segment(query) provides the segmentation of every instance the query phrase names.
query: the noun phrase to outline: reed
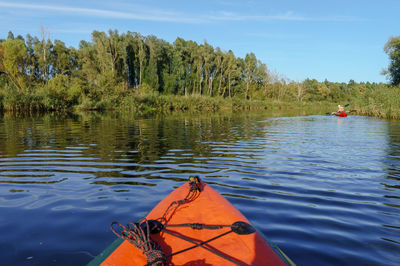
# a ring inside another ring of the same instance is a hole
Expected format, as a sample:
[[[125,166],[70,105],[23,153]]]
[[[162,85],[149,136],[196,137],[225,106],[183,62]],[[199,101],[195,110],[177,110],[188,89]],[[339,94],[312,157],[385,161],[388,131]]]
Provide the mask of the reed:
[[[352,111],[351,114],[365,115],[391,119],[400,119],[400,88],[383,84],[367,86],[359,84],[349,88],[345,98],[332,98],[324,100],[310,98],[301,102],[290,98],[281,100],[274,98],[265,97],[258,99],[247,100],[242,97],[233,97],[209,96],[194,94],[187,95],[163,94],[153,90],[148,86],[141,87],[133,91],[129,91],[123,87],[106,87],[102,89],[74,81],[62,76],[53,79],[49,83],[31,88],[18,89],[6,83],[0,90],[0,109],[13,112],[33,112],[56,111],[64,112],[93,110],[102,111],[111,110],[132,111],[140,113],[150,113],[178,111],[203,112],[232,111],[261,110],[277,111],[303,110],[298,114],[319,114],[336,111],[337,104],[351,104],[347,109]]]
[[[388,86],[384,88],[377,88],[369,90],[362,97],[354,98],[353,103],[353,108],[357,114],[362,115],[372,116],[390,119],[400,119],[400,87]]]

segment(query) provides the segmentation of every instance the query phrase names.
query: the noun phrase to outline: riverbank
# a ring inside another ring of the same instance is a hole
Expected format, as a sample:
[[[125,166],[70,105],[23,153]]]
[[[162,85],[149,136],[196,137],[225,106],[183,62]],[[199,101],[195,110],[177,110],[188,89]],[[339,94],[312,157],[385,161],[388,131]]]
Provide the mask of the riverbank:
[[[222,111],[260,110],[288,110],[319,107],[317,108],[320,109],[327,106],[335,106],[335,103],[323,102],[292,102],[269,99],[261,100],[247,100],[239,98],[233,98],[213,97],[198,95],[183,96],[171,95],[144,94],[146,95],[132,95],[123,99],[120,105],[114,109],[121,110],[128,110],[140,112],[145,112],[152,111],[156,112],[173,111],[207,111],[211,112]]]
[[[74,100],[70,100],[67,95],[62,97],[55,95],[44,95],[40,93],[22,93],[14,92],[6,94],[0,94],[0,105],[3,112],[20,113],[36,113],[49,112],[72,113],[91,111],[127,111],[142,114],[173,112],[230,112],[250,110],[267,110],[271,111],[300,110],[315,110],[316,113],[322,113],[335,111],[336,103],[325,101],[312,102],[310,101],[297,102],[293,101],[283,101],[274,99],[252,100],[247,100],[237,97],[230,98],[218,97],[213,97],[202,95],[190,95],[186,96],[174,95],[165,95],[152,92],[141,93],[137,92],[131,93],[127,93],[99,99],[92,99],[88,97],[81,96]]]
[[[346,111],[353,115],[359,115],[370,116],[389,119],[400,119],[400,106],[398,103],[400,100],[400,88],[396,87],[385,86],[385,88],[377,88],[352,97],[335,102],[331,100],[311,101],[277,100],[278,99],[265,98],[261,100],[247,100],[237,97],[232,98],[214,97],[199,95],[182,96],[178,95],[160,95],[156,93],[138,94],[132,94],[122,99],[121,104],[110,109],[127,110],[143,113],[152,112],[179,111],[203,111],[207,112],[226,111],[263,110],[315,110],[315,114],[323,114],[332,112],[337,110],[337,104],[348,105]],[[86,110],[85,106],[80,105],[75,109],[79,110]]]
[[[323,114],[332,112],[336,110],[338,104],[344,105],[348,104],[347,110],[352,115],[360,115],[371,116],[390,119],[400,119],[400,107],[397,102],[400,97],[400,90],[397,88],[389,88],[383,93],[379,89],[360,98],[354,98],[348,101],[335,102],[329,101],[284,101],[273,99],[251,100],[247,100],[237,97],[230,98],[218,97],[213,97],[202,95],[191,95],[187,96],[173,95],[164,95],[153,92],[142,92],[126,93],[96,100],[81,96],[72,101],[68,100],[68,96],[62,97],[55,95],[44,95],[40,93],[29,93],[16,92],[5,94],[0,94],[0,105],[3,112],[26,113],[45,112],[54,111],[66,113],[73,113],[91,111],[127,111],[142,114],[161,113],[178,111],[179,112],[217,112],[221,111],[226,112],[230,112],[250,110],[266,110],[278,112],[288,110],[296,111],[309,110],[305,113]]]

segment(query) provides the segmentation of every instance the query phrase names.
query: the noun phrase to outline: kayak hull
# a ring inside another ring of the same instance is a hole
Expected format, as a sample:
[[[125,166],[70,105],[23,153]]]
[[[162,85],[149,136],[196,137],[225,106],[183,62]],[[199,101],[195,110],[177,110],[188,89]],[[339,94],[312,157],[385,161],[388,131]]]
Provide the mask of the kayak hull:
[[[177,234],[189,238],[192,243],[162,231],[151,236],[161,247],[165,255],[193,247],[193,242],[200,243],[225,233],[227,234],[205,244],[172,256],[168,260],[168,264],[173,265],[232,265],[236,264],[247,265],[282,265],[293,264],[282,252],[271,243],[267,242],[259,232],[242,235],[234,233],[227,233],[232,228],[228,227],[215,230],[198,230],[187,227],[173,227],[167,229]],[[195,199],[179,206],[167,217],[165,224],[170,225],[194,223],[230,225],[239,221],[251,224],[232,204],[205,182],[201,181],[201,191]],[[114,246],[100,257],[95,264],[108,265],[145,265],[147,261],[146,256],[132,244],[126,240],[114,241]],[[156,220],[163,216],[171,203],[185,198],[190,188],[189,184],[185,183],[167,196],[146,216],[147,220]],[[224,258],[210,251],[214,251],[219,254],[223,254]]]

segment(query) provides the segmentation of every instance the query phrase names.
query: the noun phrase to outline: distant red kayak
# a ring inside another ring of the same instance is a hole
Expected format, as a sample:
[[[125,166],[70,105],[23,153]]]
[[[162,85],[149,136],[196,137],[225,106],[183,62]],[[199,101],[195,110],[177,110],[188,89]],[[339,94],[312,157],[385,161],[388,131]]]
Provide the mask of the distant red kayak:
[[[347,114],[344,112],[342,112],[336,115],[339,117],[347,117]]]

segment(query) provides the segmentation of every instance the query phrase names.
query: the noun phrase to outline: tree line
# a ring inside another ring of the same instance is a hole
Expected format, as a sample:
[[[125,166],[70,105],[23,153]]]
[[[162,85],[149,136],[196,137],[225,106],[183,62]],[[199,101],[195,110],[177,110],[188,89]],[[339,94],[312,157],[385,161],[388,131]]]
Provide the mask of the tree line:
[[[352,80],[348,83],[324,82],[308,79],[301,82],[294,82],[270,69],[251,52],[247,53],[244,58],[237,57],[231,50],[224,51],[205,42],[201,44],[179,38],[172,43],[167,42],[152,35],[144,36],[135,32],[119,33],[116,29],[107,32],[93,31],[91,42],[81,41],[78,48],[68,47],[60,40],[51,41],[43,28],[40,38],[28,34],[25,38],[20,35],[16,37],[10,31],[6,40],[0,40],[0,96],[1,104],[4,109],[64,109],[76,106],[92,109],[115,107],[123,103],[122,99],[137,93],[188,96],[192,95],[227,98],[239,98],[245,100],[259,100],[272,99],[280,101],[342,101],[357,97],[369,90],[386,87],[386,84],[366,83],[356,83]]]

